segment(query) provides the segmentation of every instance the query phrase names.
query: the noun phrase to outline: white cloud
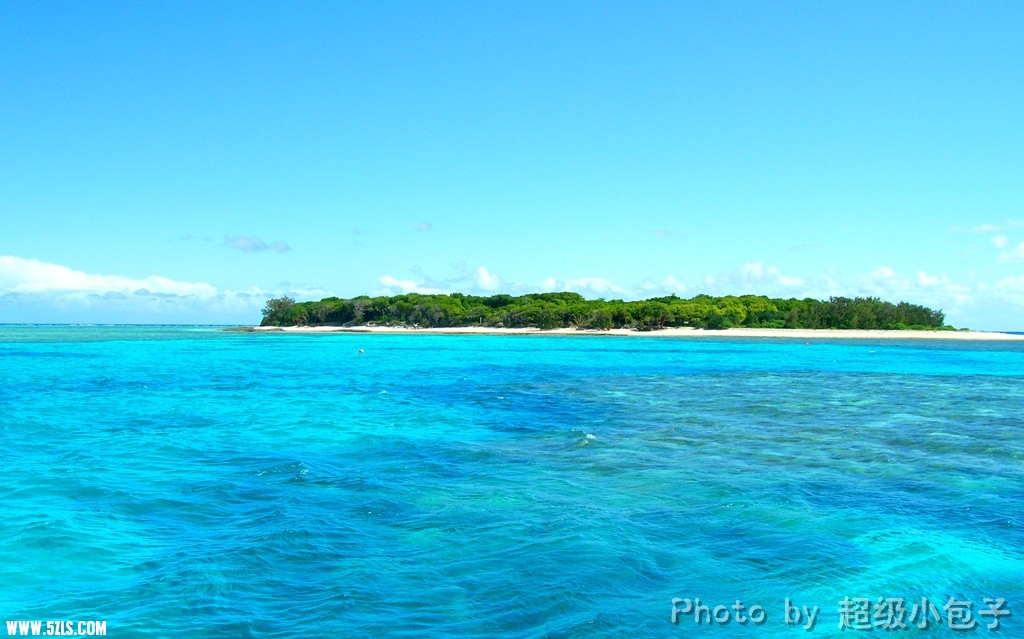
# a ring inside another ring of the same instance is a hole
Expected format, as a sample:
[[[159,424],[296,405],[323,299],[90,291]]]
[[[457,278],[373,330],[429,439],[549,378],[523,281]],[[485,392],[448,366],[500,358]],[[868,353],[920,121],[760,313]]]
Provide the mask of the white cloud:
[[[1002,248],[1006,247],[1008,243],[1008,239],[1004,235],[999,235],[991,238],[992,244],[998,248]]]
[[[73,322],[251,324],[259,321],[261,308],[267,299],[287,294],[298,299],[319,299],[325,292],[315,287],[293,287],[270,291],[255,287],[238,290],[221,290],[205,282],[184,282],[157,275],[141,278],[89,273],[62,265],[14,256],[0,256],[0,303],[5,321],[48,322]]]
[[[608,279],[592,276],[566,280],[558,280],[552,277],[545,278],[540,285],[541,290],[546,292],[555,291],[570,291],[585,294],[589,293],[593,296],[601,296],[611,293],[618,295],[629,295],[630,291],[614,284]],[[527,289],[521,292],[532,292]]]
[[[416,279],[400,279],[388,274],[378,278],[378,282],[383,288],[377,293],[388,295],[403,293],[435,294],[439,293],[458,292],[473,294],[489,294],[500,289],[515,290],[522,286],[514,284],[506,284],[495,274],[482,265],[473,270],[467,268],[461,263],[456,266],[456,276],[446,279],[436,280],[427,275],[418,267],[413,268]]]
[[[390,275],[379,277],[378,282],[383,288],[380,294],[394,294],[398,292],[436,293],[453,292],[481,295],[490,295],[496,293],[522,294],[534,292],[567,291],[575,291],[598,296],[611,293],[627,296],[630,292],[607,279],[598,277],[585,277],[567,280],[558,280],[552,277],[548,277],[533,285],[517,282],[507,281],[483,265],[478,266],[475,270],[467,268],[461,263],[456,266],[456,274],[452,278],[436,280],[421,271],[416,272],[417,280],[402,280]],[[675,287],[685,286],[673,279]]]
[[[869,276],[859,278],[857,285],[845,288],[841,295],[878,297],[891,302],[905,301],[957,313],[976,304],[976,290],[971,286],[954,282],[946,274],[931,275],[921,269],[912,278],[887,267],[880,267]]]
[[[418,232],[429,232],[433,230],[432,224],[428,221],[424,221],[417,224],[413,229]]]
[[[141,279],[136,279],[119,276],[91,274],[74,270],[61,265],[12,256],[0,256],[0,294],[14,293],[25,294],[56,293],[75,293],[98,294],[114,293],[131,294],[142,291],[146,293],[209,298],[217,295],[217,288],[205,283],[178,282],[161,276],[151,276]]]
[[[781,275],[779,275],[777,279],[778,283],[786,287],[794,287],[803,286],[805,282],[803,278]]]
[[[799,277],[783,274],[780,269],[774,266],[766,266],[762,263],[757,261],[746,263],[732,273],[706,276],[703,281],[708,290],[719,295],[752,293],[770,295],[780,295],[788,298],[792,293],[791,288],[805,286],[805,280]]]
[[[611,293],[623,294],[628,291],[612,283],[610,280],[597,277],[584,277],[565,282],[565,289],[571,291],[582,292],[587,291],[598,294]]]
[[[416,290],[419,286],[415,281],[409,280],[399,280],[389,275],[386,275],[379,278],[378,283],[388,289],[395,289],[399,290],[403,293],[408,293]]]
[[[685,284],[676,279],[674,275],[667,275],[662,282],[662,285],[667,289],[674,292],[679,293],[687,291],[690,288]]]
[[[675,276],[670,274],[660,281],[656,281],[650,278],[646,278],[639,286],[639,292],[642,297],[658,297],[683,294],[691,288],[676,278]]]
[[[422,284],[412,280],[401,280],[389,275],[384,275],[378,279],[378,283],[384,288],[378,292],[385,295],[407,294],[410,293],[431,294],[444,293],[449,291]]]
[[[917,275],[918,277],[918,283],[923,286],[934,286],[940,283],[940,278],[936,276],[929,276],[926,272],[922,271],[918,271]]]
[[[992,289],[998,294],[1004,297],[1011,298],[1017,301],[1024,303],[1024,275],[1019,276],[1012,276],[1004,278],[996,282]]]
[[[290,251],[291,247],[285,242],[281,241],[275,241],[268,243],[256,236],[250,236],[237,235],[233,236],[224,236],[223,245],[242,252],[260,252],[269,250],[279,253],[284,253]]]
[[[482,265],[477,268],[476,283],[477,287],[485,291],[493,291],[497,289],[501,286],[501,280],[487,270],[488,269]]]
[[[751,262],[743,265],[740,270],[740,274],[754,280],[764,281],[769,284],[776,284],[788,287],[795,286],[800,286],[804,284],[804,279],[797,277],[785,275],[776,267],[772,266],[766,267],[760,262]]]
[[[1024,242],[1020,242],[1017,246],[1010,250],[1002,253],[999,257],[999,262],[1006,263],[1024,262]]]
[[[740,269],[741,274],[757,278],[763,277],[764,273],[764,267],[762,263],[758,262],[751,262],[743,265]]]

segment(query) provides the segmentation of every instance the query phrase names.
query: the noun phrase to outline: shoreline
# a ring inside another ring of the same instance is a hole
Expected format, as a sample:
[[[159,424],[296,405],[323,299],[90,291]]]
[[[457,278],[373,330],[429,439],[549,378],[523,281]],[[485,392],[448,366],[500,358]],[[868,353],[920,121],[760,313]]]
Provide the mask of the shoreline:
[[[453,327],[421,328],[378,326],[304,326],[270,327],[257,326],[227,329],[240,332],[314,334],[344,333],[466,335],[531,335],[635,337],[718,338],[774,338],[803,340],[816,339],[921,340],[982,341],[1024,341],[1024,336],[998,332],[966,331],[869,330],[738,328],[711,330],[692,328],[669,328],[652,331],[639,331],[632,329],[619,329],[599,330],[564,328],[543,330],[536,328]]]

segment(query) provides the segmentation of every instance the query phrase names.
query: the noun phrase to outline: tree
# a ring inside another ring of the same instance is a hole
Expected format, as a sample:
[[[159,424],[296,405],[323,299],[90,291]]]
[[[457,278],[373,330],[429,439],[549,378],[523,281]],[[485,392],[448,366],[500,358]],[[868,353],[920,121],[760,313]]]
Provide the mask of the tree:
[[[613,321],[611,312],[607,309],[603,308],[599,308],[591,313],[589,319],[586,324],[587,328],[602,330],[610,330],[613,326]]]
[[[278,298],[274,298],[268,299],[265,306],[262,310],[263,319],[260,325],[267,326],[278,326],[287,319],[289,314],[296,305],[295,299],[285,296]]]
[[[640,330],[651,330],[663,328],[665,324],[672,320],[672,315],[667,304],[659,301],[651,301],[643,304],[634,315]]]

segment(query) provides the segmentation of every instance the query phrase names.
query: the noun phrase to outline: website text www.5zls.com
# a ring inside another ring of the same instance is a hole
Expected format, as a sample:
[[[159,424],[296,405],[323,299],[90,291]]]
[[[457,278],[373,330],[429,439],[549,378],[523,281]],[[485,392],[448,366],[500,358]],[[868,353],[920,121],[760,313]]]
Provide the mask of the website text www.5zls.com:
[[[106,636],[106,621],[29,621],[7,620],[6,624],[8,636]]]

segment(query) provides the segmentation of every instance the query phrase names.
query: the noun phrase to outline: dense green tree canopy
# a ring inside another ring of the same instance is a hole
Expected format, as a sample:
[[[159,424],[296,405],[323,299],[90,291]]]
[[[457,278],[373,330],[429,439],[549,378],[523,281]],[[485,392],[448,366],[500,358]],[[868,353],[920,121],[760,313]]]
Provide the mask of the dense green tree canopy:
[[[516,297],[509,295],[475,296],[456,293],[427,295],[412,293],[394,296],[342,298],[332,297],[316,301],[299,302],[287,297],[269,299],[263,311],[262,326],[300,325],[331,325],[346,326],[376,324],[424,327],[478,326],[497,327],[535,327],[545,329],[572,327],[586,329],[635,328],[639,330],[655,330],[668,327],[690,327],[712,329],[736,327],[861,329],[946,329],[943,312],[905,302],[893,303],[874,298],[831,297],[827,302],[811,299],[776,299],[752,295],[716,297],[701,295],[686,299],[670,296],[638,301],[607,300],[587,300],[575,292],[528,294]]]

